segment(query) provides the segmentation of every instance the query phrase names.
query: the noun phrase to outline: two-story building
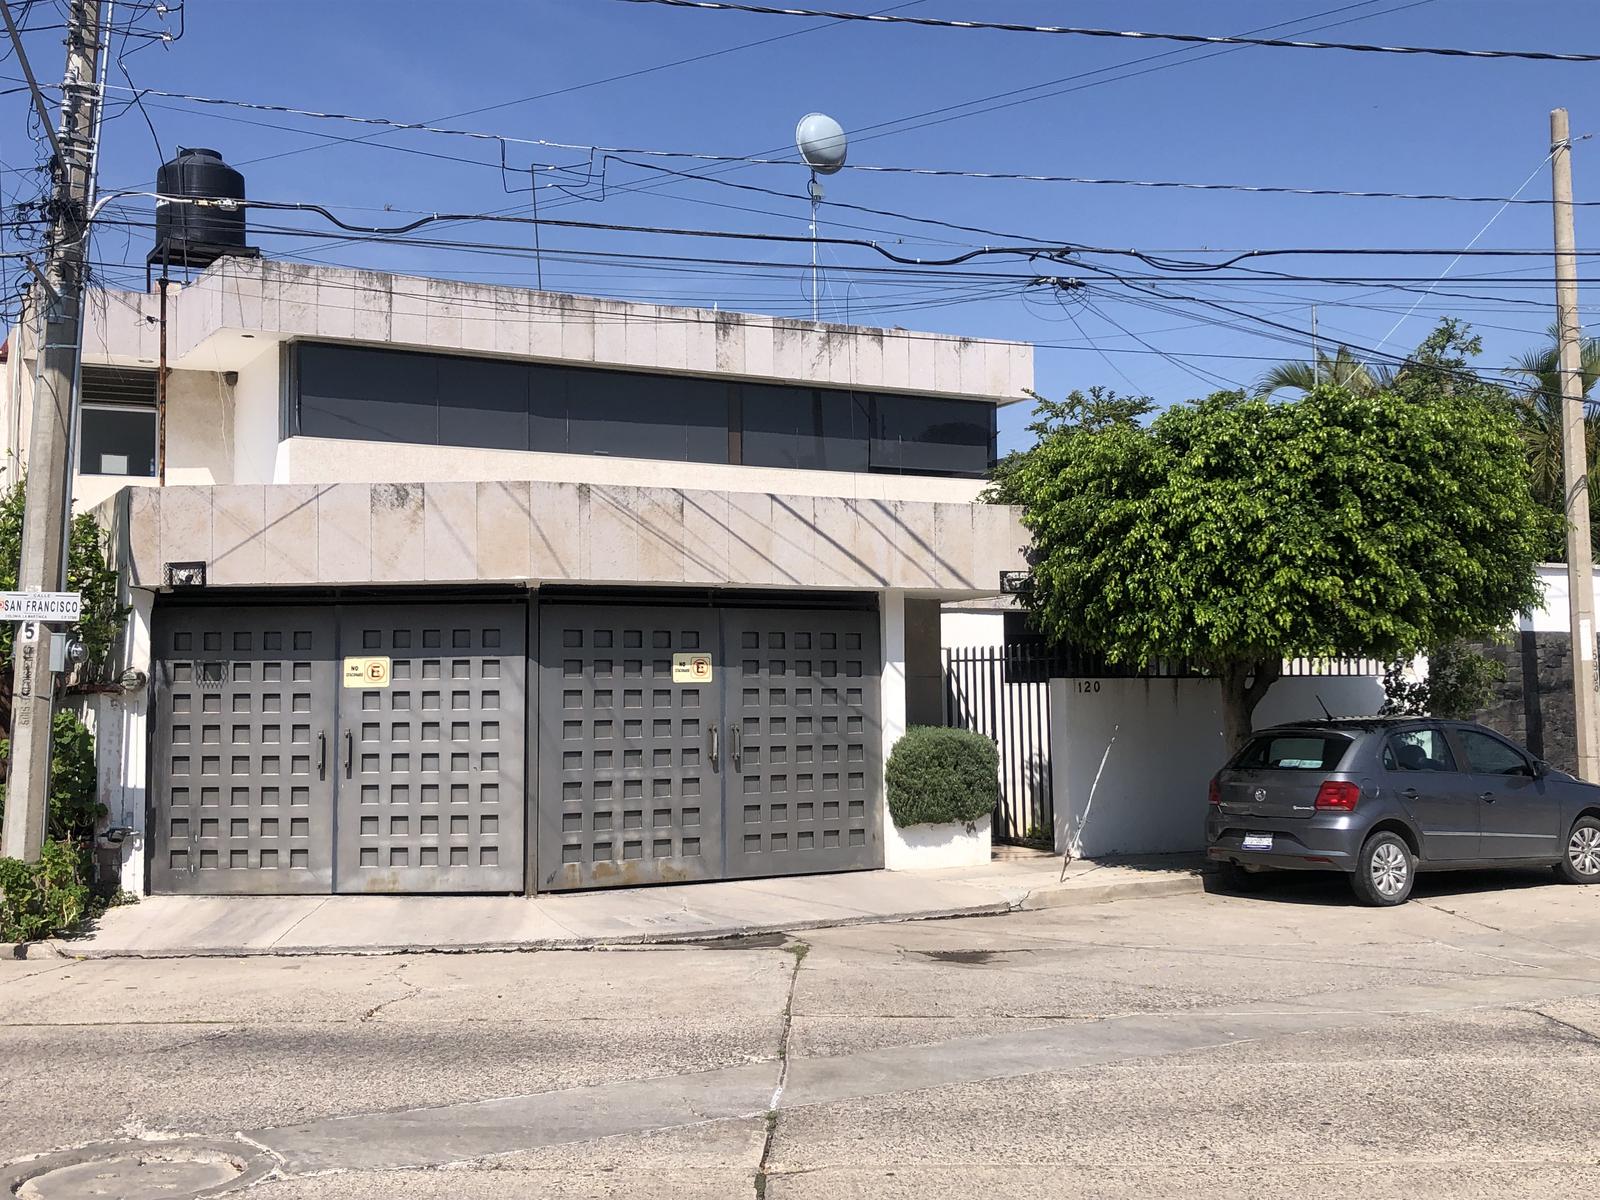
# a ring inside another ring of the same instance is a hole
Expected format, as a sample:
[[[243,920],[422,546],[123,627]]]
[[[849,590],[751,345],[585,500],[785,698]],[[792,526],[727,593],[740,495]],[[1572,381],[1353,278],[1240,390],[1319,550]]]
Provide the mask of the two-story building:
[[[939,721],[939,603],[996,593],[1001,571],[1021,568],[1026,537],[1013,510],[977,501],[995,454],[996,410],[1033,386],[1030,346],[914,332],[830,325],[242,258],[224,258],[168,296],[165,413],[156,410],[161,328],[156,294],[100,291],[90,300],[76,454],[75,499],[101,516],[129,592],[125,689],[93,705],[106,803],[125,837],[124,886],[161,893],[515,892],[877,868],[906,860],[884,806],[883,757],[909,721]],[[27,446],[34,350],[22,328],[10,353],[5,435],[14,454]]]

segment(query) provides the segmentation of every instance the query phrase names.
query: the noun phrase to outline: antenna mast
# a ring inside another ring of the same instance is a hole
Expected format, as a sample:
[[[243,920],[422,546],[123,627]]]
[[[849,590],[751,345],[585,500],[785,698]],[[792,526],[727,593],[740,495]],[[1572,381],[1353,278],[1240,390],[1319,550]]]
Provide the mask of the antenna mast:
[[[797,125],[795,135],[797,148],[811,171],[809,182],[811,250],[811,293],[813,322],[820,320],[820,296],[817,227],[818,207],[825,196],[818,176],[835,174],[846,164],[847,138],[839,123],[827,115],[813,112],[803,117]]]

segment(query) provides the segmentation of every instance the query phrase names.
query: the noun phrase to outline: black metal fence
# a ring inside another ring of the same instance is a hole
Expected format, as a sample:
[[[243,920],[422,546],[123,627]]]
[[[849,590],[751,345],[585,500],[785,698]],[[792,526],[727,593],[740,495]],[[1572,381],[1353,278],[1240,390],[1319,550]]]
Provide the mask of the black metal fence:
[[[1000,755],[1000,800],[993,819],[992,831],[995,842],[1053,845],[1053,804],[1049,681],[1053,657],[1041,648],[1023,645],[946,649],[943,654],[945,723],[950,726],[974,730],[995,741]]]

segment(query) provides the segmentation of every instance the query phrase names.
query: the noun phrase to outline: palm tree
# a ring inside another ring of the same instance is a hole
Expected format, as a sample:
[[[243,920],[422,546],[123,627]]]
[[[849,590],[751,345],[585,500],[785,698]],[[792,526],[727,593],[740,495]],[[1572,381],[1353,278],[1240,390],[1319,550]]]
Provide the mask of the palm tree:
[[[1339,386],[1358,394],[1372,394],[1392,387],[1396,373],[1387,366],[1370,367],[1355,357],[1346,346],[1339,346],[1334,356],[1319,351],[1316,362],[1293,361],[1282,363],[1266,372],[1257,385],[1257,396],[1268,396],[1280,390],[1290,388],[1308,392],[1318,385],[1327,384]]]
[[[1562,403],[1558,326],[1550,326],[1548,345],[1527,352],[1517,359],[1508,371],[1522,380],[1524,386],[1516,393],[1518,412],[1532,470],[1535,496],[1560,508],[1564,492],[1562,448]],[[1589,466],[1593,470],[1600,445],[1600,419],[1586,401],[1600,378],[1600,338],[1587,338],[1581,344],[1581,378],[1584,397]]]

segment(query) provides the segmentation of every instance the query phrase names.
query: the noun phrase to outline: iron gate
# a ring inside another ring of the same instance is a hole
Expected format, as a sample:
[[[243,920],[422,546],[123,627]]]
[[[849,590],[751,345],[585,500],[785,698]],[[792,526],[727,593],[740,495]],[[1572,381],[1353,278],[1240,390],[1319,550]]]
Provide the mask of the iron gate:
[[[1000,754],[1000,800],[993,816],[992,835],[997,842],[1054,845],[1049,678],[1054,659],[1044,649],[1024,644],[944,650],[944,704],[946,725],[978,731],[995,742]]]
[[[876,614],[856,611],[691,608],[589,604],[541,606],[539,622],[539,704],[538,877],[541,890],[840,871],[881,866],[881,766],[877,714],[880,667]]]
[[[158,610],[153,635],[155,686],[152,890],[196,894],[372,892],[511,892],[523,890],[526,607],[512,604],[400,604],[356,606],[169,607]],[[344,677],[347,668],[382,663],[371,679]]]

